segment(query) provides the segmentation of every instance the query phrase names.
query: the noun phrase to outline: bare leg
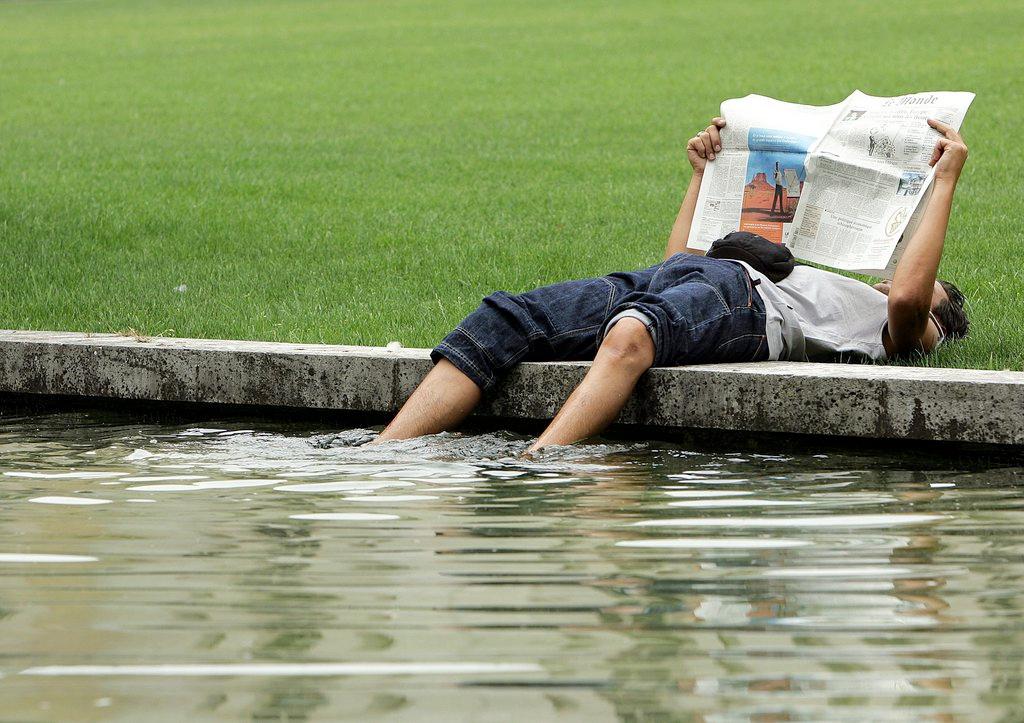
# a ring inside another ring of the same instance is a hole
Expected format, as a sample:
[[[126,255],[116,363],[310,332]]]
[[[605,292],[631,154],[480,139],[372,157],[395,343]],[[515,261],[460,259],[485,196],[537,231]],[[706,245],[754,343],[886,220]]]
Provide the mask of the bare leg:
[[[389,440],[404,439],[440,432],[457,426],[473,409],[481,398],[481,390],[474,382],[446,359],[442,359],[428,374],[382,433],[368,444],[374,444]]]
[[[653,364],[655,352],[654,344],[644,324],[637,319],[625,318],[615,324],[604,340],[589,371],[544,432],[527,451],[532,452],[545,446],[569,444],[597,434],[615,419],[628,399],[641,375]]]

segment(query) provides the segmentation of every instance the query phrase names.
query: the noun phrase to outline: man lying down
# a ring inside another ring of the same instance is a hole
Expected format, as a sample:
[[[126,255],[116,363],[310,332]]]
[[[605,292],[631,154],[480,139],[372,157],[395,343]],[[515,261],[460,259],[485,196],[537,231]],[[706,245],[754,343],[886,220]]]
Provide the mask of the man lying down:
[[[686,246],[703,171],[721,149],[719,131],[726,121],[716,117],[709,126],[687,142],[687,154],[694,173],[669,239],[663,263],[642,270],[554,284],[520,294],[492,293],[431,352],[435,366],[374,443],[435,433],[456,427],[503,374],[521,361],[594,360],[585,377],[528,452],[547,446],[569,444],[597,434],[615,419],[642,374],[652,366],[772,360],[826,360],[841,354],[881,361],[917,353],[929,353],[946,340],[965,337],[969,329],[961,292],[949,282],[936,280],[955,188],[969,151],[957,131],[934,119],[928,123],[941,134],[930,160],[935,169],[933,197],[916,232],[908,242],[890,283],[872,285],[809,266],[796,265],[783,279],[753,257],[754,264],[735,258],[714,258]],[[731,234],[722,241],[749,251],[771,243],[752,234]]]

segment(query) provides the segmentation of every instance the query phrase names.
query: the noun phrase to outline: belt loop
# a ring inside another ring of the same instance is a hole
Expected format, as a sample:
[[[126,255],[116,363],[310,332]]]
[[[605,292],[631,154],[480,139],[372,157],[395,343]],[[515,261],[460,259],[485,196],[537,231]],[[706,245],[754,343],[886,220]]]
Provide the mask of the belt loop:
[[[754,279],[750,274],[747,267],[741,264],[741,267],[749,283],[748,302],[748,308],[753,308],[753,300],[754,288],[760,284],[760,279]]]

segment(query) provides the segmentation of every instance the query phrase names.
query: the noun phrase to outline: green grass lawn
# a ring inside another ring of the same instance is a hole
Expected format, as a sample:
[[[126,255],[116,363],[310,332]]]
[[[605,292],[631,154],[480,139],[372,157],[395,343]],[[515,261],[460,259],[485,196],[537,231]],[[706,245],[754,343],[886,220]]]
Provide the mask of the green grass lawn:
[[[835,103],[855,88],[882,96],[922,90],[970,90],[979,94],[963,128],[973,154],[961,183],[942,271],[970,296],[974,335],[927,362],[947,366],[1024,369],[1024,274],[1022,268],[1024,5],[1012,2],[749,3],[484,1],[212,1],[73,0],[0,3],[0,328],[33,328],[339,343],[431,345],[494,288],[515,291],[562,279],[650,265],[659,258],[689,175],[682,146],[726,98],[757,92],[803,103]]]

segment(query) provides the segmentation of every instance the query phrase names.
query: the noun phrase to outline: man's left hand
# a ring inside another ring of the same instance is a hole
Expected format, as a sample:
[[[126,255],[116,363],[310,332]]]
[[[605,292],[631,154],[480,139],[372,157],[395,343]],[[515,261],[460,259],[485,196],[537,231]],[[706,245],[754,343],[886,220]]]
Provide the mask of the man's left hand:
[[[689,140],[686,147],[688,161],[696,174],[703,174],[708,161],[712,161],[716,158],[716,154],[722,150],[719,129],[725,127],[726,121],[720,117],[716,117],[708,127]]]

